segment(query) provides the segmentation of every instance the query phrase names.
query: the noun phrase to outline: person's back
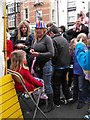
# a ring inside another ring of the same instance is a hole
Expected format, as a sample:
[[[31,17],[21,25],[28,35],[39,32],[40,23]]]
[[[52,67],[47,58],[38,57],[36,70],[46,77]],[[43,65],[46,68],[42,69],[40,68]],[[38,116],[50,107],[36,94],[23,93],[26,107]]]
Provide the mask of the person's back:
[[[70,58],[69,49],[69,45],[66,39],[60,35],[57,35],[52,38],[53,40],[53,42],[54,40],[57,45],[58,53],[58,55],[56,59],[53,63],[54,65],[60,67],[64,67],[69,66],[70,62]],[[67,61],[66,59],[67,57]]]
[[[60,107],[60,92],[61,88],[60,90],[60,85],[62,85],[63,95],[64,93],[65,99],[68,101],[66,102],[71,102],[72,98],[72,94],[71,96],[68,85],[66,80],[66,76],[68,71],[68,69],[70,62],[69,46],[69,45],[66,39],[59,34],[59,31],[57,27],[53,25],[50,29],[50,36],[51,36],[53,40],[53,42],[54,46],[55,44],[54,49],[56,45],[57,57],[55,54],[54,58],[55,56],[55,60],[54,61],[52,60],[54,72],[53,73],[52,80],[52,84],[54,95],[54,102],[57,107]]]

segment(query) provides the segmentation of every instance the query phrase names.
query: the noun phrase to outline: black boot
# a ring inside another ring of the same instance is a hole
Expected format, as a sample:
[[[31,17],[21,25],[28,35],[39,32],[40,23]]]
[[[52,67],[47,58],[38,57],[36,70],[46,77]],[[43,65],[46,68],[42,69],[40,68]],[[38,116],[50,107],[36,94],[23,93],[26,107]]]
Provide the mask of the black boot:
[[[48,100],[45,110],[44,108],[44,113],[45,113],[49,112],[55,108],[53,100],[53,94],[48,94],[47,97],[48,95]]]

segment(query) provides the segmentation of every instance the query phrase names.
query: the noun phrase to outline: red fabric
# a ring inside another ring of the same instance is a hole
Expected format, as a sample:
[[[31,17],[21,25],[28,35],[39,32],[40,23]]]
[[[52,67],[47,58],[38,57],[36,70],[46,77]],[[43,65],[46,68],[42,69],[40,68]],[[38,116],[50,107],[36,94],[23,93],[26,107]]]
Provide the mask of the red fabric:
[[[33,77],[28,69],[22,68],[23,69],[19,69],[21,70],[16,72],[19,72],[21,74],[25,82],[25,84],[29,92],[34,90],[34,87],[41,87],[44,85],[42,83],[38,81]],[[25,91],[23,87],[20,83],[16,82],[15,83],[16,90],[24,92]]]
[[[10,55],[13,50],[13,44],[11,40],[7,40],[7,57],[11,58],[10,57]]]

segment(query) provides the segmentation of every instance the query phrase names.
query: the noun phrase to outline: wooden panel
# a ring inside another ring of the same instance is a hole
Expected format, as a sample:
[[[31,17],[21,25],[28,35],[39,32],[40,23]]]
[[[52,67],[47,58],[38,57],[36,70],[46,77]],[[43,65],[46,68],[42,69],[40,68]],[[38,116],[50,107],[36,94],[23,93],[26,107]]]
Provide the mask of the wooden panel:
[[[1,105],[3,101],[3,103],[16,95],[15,89],[13,89],[11,90],[6,93],[2,95],[2,101],[0,101],[0,103]]]
[[[14,105],[13,106],[2,113],[3,118],[9,118],[7,117],[12,118],[12,116],[14,116],[15,113],[15,118],[17,117],[17,118],[22,114],[21,111],[19,104],[20,103],[17,103]],[[14,117],[13,117],[13,118],[14,118]]]
[[[0,91],[1,91],[0,95],[4,94],[9,91],[13,89],[14,87],[13,82],[9,82],[11,83],[8,83],[4,85],[1,87],[0,86]]]
[[[0,87],[5,84],[6,84],[11,81],[12,81],[12,77],[9,73],[8,75],[4,76],[1,78],[0,79]],[[7,79],[8,77],[8,81]]]
[[[2,112],[5,111],[5,110],[11,108],[9,107],[13,107],[14,104],[18,102],[17,97],[16,95],[15,97],[14,97],[2,104]],[[0,112],[1,114],[1,110]]]
[[[19,111],[18,109],[15,113],[8,117],[9,118],[15,118],[17,114],[17,118],[23,118],[21,112],[20,108]]]
[[[7,118],[8,119],[9,118],[13,118],[18,119],[19,118],[23,118],[22,113],[18,99],[14,85],[12,78],[13,77],[9,74],[7,75],[3,76],[5,77],[0,78],[0,119]]]

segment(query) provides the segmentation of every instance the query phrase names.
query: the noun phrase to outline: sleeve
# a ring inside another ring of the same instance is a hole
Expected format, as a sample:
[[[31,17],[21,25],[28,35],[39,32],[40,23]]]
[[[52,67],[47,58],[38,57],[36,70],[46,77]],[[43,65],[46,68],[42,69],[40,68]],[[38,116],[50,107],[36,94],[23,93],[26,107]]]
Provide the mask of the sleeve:
[[[76,47],[76,53],[77,59],[81,67],[85,70],[90,70],[90,61],[89,63],[90,59],[90,50],[86,52],[84,51],[84,47],[82,43],[78,43]]]
[[[10,57],[10,55],[13,50],[13,44],[11,40],[7,40],[7,56]]]
[[[45,40],[46,44],[45,43],[47,50],[47,52],[41,53],[40,52],[39,57],[44,57],[45,55],[45,58],[52,58],[54,55],[54,48],[52,39],[48,36],[48,38],[47,36]]]
[[[43,87],[43,86],[42,82],[39,81],[34,78],[31,74],[29,70],[25,69],[24,75],[25,79],[36,87]]]

